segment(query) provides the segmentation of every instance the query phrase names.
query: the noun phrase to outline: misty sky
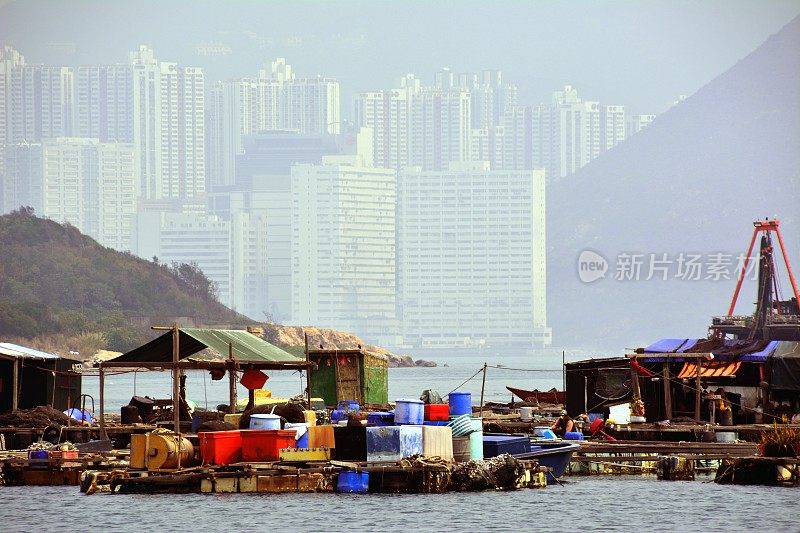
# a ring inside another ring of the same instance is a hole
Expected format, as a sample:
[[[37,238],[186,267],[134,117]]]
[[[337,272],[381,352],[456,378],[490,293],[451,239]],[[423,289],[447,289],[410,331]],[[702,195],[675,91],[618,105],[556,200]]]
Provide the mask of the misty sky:
[[[548,99],[551,91],[568,82],[577,87],[582,98],[628,105],[632,113],[661,112],[680,94],[690,94],[738,61],[800,13],[798,0],[720,1],[666,1],[474,2],[364,1],[320,2],[76,1],[33,0],[0,2],[0,42],[18,47],[28,62],[71,65],[125,62],[129,51],[141,43],[153,46],[159,59],[204,67],[209,80],[253,75],[265,60],[284,56],[300,75],[335,75],[341,82],[343,116],[350,116],[350,98],[354,92],[390,87],[404,72],[414,72],[429,83],[433,71],[447,65],[457,72],[497,68],[520,87],[520,103],[531,104]],[[230,56],[197,56],[196,46],[211,44],[231,48]]]

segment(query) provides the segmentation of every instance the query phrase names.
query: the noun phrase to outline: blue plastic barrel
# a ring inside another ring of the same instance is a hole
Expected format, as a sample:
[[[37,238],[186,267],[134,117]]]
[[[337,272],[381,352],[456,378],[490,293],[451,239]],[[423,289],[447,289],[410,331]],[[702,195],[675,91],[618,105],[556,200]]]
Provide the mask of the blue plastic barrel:
[[[584,436],[583,436],[582,432],[566,432],[564,436],[564,440],[584,440]]]
[[[414,399],[397,399],[396,403],[394,419],[395,419],[395,424],[407,424],[422,425],[424,418],[424,404],[422,401]]]
[[[367,414],[367,420],[368,424],[375,426],[390,426],[394,425],[394,413],[382,412],[373,412]]]
[[[369,476],[368,472],[343,471],[339,473],[337,481],[337,492],[356,493],[367,493],[369,486]]]
[[[308,423],[286,423],[283,429],[289,430],[291,429],[296,431],[296,448],[303,449],[307,449],[309,436],[308,435]]]
[[[354,411],[359,412],[360,410],[360,405],[358,401],[352,400],[340,400],[337,405],[337,409]]]
[[[472,397],[470,392],[454,391],[449,394],[449,407],[450,417],[467,414],[472,415]]]

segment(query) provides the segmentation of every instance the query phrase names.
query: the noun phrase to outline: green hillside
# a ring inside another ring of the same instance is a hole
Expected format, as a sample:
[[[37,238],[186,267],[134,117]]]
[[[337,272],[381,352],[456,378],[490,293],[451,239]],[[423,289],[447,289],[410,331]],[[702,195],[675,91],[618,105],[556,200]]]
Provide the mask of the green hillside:
[[[125,351],[154,336],[148,325],[168,323],[173,317],[192,317],[197,323],[243,325],[253,322],[218,303],[212,283],[193,265],[164,265],[106,248],[71,226],[35,217],[30,210],[23,209],[0,217],[0,339],[28,340],[33,345],[58,351],[75,350],[84,354],[101,349]]]

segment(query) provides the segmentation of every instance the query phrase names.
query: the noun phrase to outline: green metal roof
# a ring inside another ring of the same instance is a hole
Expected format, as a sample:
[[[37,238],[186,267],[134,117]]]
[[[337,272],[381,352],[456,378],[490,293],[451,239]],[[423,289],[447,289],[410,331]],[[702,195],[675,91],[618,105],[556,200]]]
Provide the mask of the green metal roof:
[[[304,366],[306,363],[304,359],[291,354],[245,330],[179,328],[179,359],[183,360],[207,348],[217,353],[219,357],[211,358],[205,357],[201,359],[219,360],[228,358],[229,344],[232,345],[234,357],[241,363],[251,363],[261,366],[273,364],[277,367],[286,366]],[[172,331],[167,331],[161,336],[110,361],[116,365],[120,363],[143,364],[155,364],[172,362]]]

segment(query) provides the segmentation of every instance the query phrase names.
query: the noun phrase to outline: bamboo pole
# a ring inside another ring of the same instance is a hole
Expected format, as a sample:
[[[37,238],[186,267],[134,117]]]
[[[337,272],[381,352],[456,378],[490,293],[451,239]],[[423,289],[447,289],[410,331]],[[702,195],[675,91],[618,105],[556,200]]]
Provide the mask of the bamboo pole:
[[[307,365],[305,370],[306,374],[306,390],[308,409],[312,410],[311,394],[310,363],[310,359],[308,347],[308,336],[306,332],[304,332],[304,352]]]
[[[103,363],[100,363],[99,368],[99,397],[100,419],[100,427],[101,439],[107,439],[107,436],[105,426],[105,394],[104,390],[105,386],[105,372],[104,368]]]
[[[664,393],[665,411],[665,415],[666,419],[671,420],[672,416],[671,391],[671,387],[669,366],[669,362],[663,362],[663,375]]]
[[[485,361],[483,368],[483,374],[481,391],[479,416],[482,417],[484,402],[484,396],[486,377],[488,364]]]
[[[701,413],[701,383],[702,361],[698,361],[696,374],[695,381],[695,419],[698,423],[700,421]]]
[[[12,411],[18,409],[19,405],[19,388],[20,383],[19,374],[19,366],[22,359],[16,358],[13,362],[12,392]]]
[[[173,324],[172,332],[173,338],[173,345],[172,356],[174,367],[172,370],[173,380],[173,389],[174,433],[176,434],[177,462],[177,469],[181,470],[181,449],[180,412],[180,370],[177,365],[179,361],[179,328],[177,322]]]
[[[229,342],[228,358],[229,390],[229,407],[228,412],[234,415],[237,411],[237,392],[236,373],[235,362],[232,343]]]

